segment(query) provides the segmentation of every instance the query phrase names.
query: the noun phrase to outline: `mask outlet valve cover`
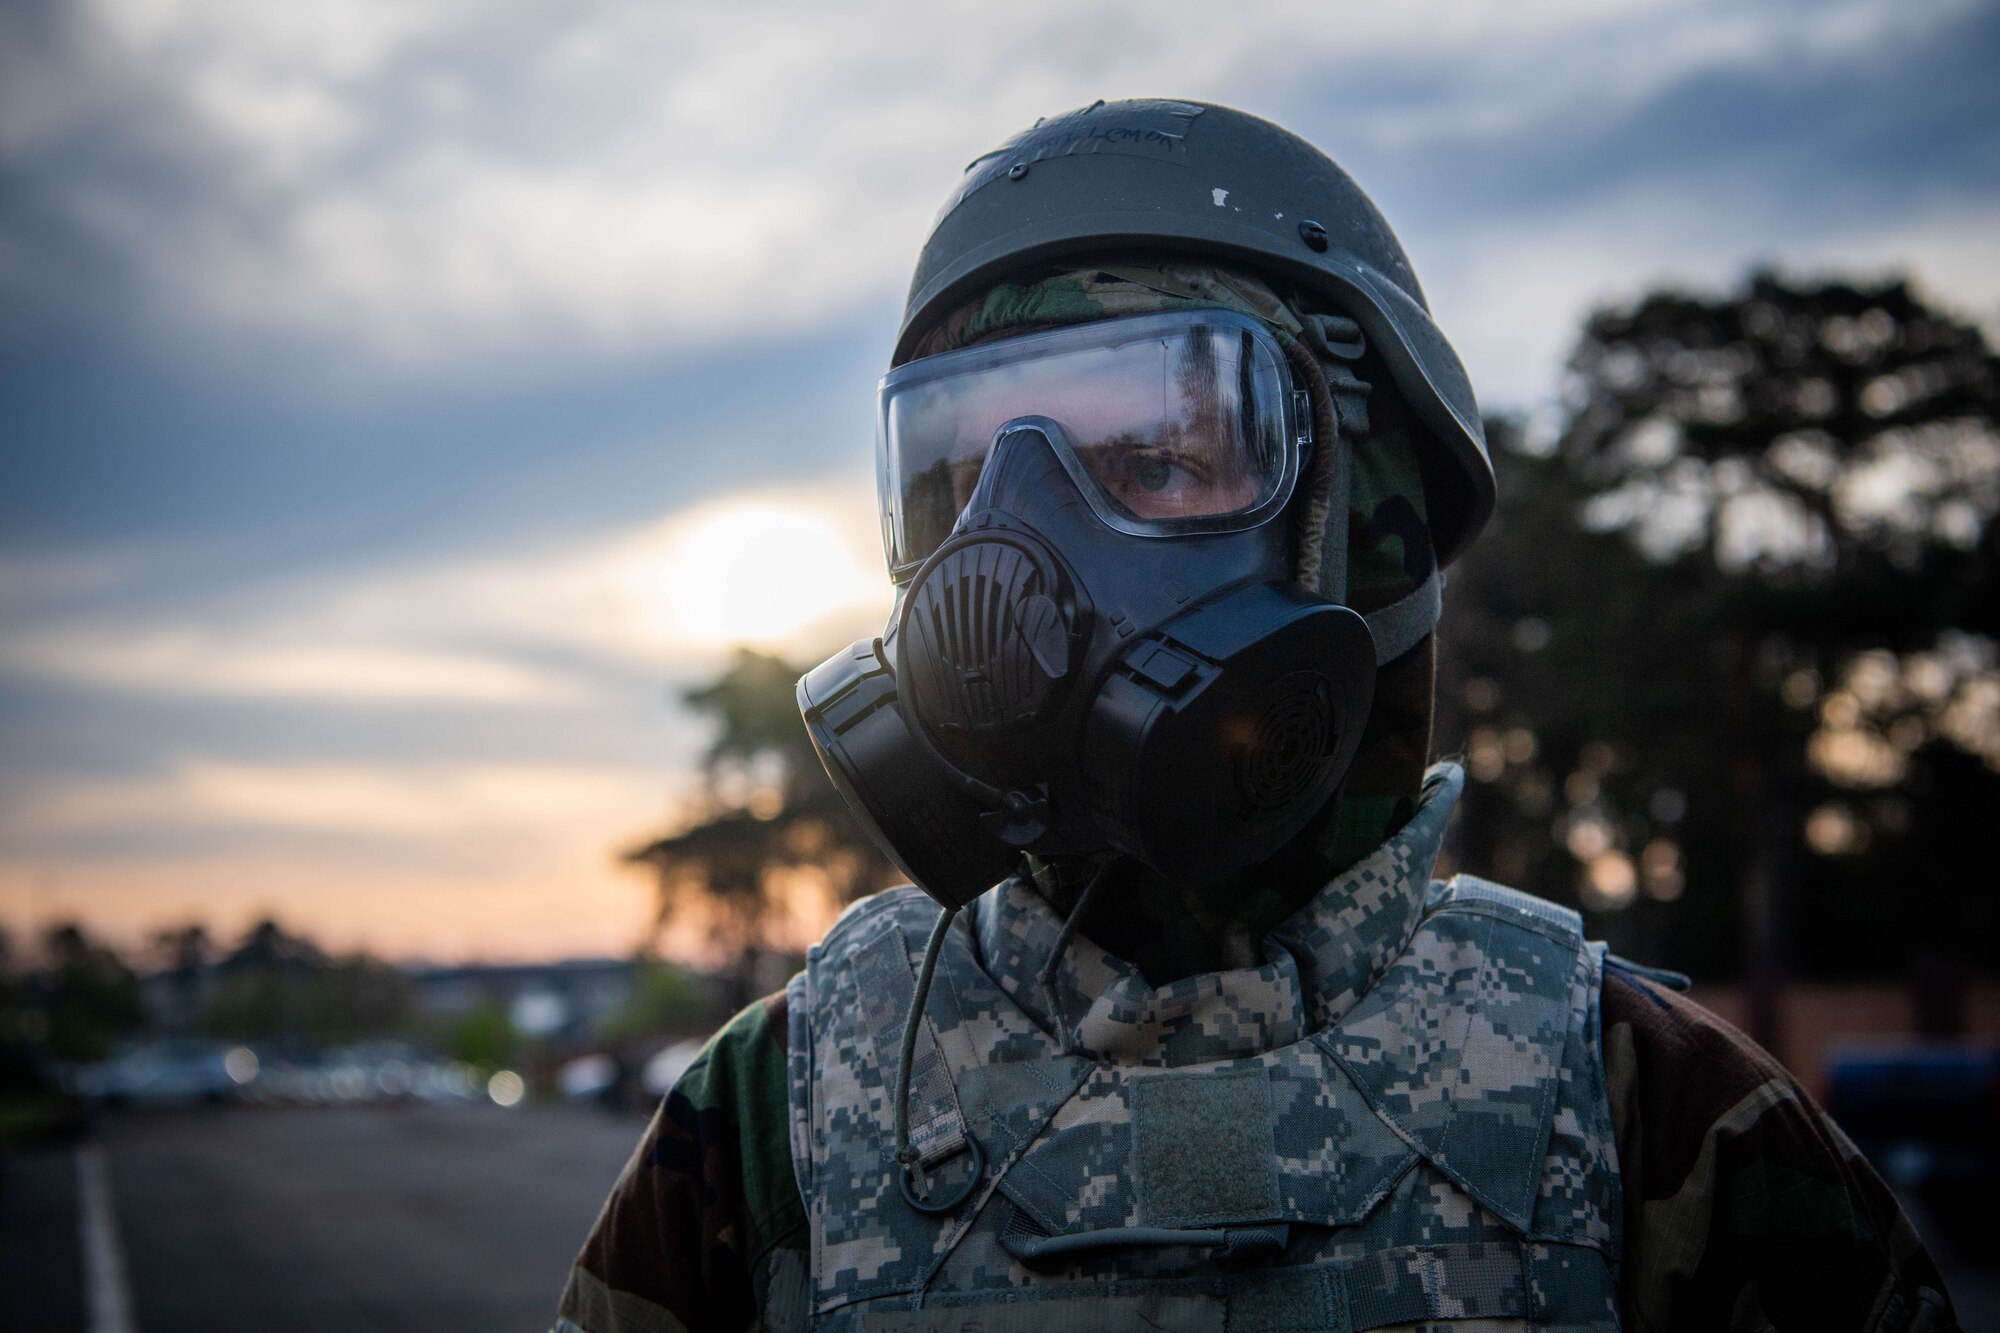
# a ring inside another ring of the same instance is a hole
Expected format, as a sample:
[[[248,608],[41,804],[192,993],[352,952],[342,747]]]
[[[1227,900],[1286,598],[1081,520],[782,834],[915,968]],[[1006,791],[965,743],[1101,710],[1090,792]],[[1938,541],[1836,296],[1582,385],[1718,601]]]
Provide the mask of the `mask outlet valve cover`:
[[[918,723],[951,761],[1000,785],[1010,784],[1018,746],[1033,744],[1040,729],[1060,710],[1080,656],[1073,592],[1059,562],[1038,539],[1017,530],[990,529],[972,534],[938,553],[905,597],[899,627],[909,695]]]

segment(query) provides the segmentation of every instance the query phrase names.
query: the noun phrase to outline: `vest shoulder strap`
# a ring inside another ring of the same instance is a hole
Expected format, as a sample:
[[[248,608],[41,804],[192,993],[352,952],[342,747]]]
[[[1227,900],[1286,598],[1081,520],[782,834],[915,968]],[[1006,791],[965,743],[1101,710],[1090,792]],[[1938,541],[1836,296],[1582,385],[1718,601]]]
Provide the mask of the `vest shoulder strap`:
[[[1431,909],[1435,911],[1455,908],[1487,909],[1531,927],[1555,932],[1564,939],[1581,943],[1583,936],[1582,918],[1576,911],[1545,899],[1469,874],[1458,874],[1448,881],[1433,885]]]
[[[1433,886],[1426,913],[1407,950],[1345,1018],[1318,1038],[1379,1114],[1439,1169],[1524,1235],[1531,1233],[1567,1065],[1589,1053],[1572,1049],[1573,1035],[1587,1027],[1594,1009],[1596,955],[1583,942],[1580,916],[1573,911],[1482,879],[1462,875]]]

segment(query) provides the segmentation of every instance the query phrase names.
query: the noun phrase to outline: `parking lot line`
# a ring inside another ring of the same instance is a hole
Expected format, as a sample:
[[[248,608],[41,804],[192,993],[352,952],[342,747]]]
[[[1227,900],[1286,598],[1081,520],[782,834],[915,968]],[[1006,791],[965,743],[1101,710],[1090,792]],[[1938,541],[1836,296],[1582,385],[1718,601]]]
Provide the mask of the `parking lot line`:
[[[108,1174],[101,1145],[87,1144],[76,1149],[76,1163],[79,1198],[79,1229],[84,1273],[84,1298],[88,1333],[135,1333],[128,1278],[112,1205]]]

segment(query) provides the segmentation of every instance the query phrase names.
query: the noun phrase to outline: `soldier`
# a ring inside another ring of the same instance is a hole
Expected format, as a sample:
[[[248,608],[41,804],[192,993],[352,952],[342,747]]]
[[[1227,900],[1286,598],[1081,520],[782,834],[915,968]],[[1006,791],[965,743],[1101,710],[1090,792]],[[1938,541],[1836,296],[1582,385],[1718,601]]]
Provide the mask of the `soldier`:
[[[1879,1178],[1772,1058],[1680,994],[1686,981],[1606,956],[1569,910],[1472,877],[1430,878],[1462,776],[1449,763],[1426,769],[1441,569],[1479,533],[1495,487],[1471,388],[1384,219],[1338,166],[1285,130],[1218,105],[1133,100],[1048,119],[970,166],[923,248],[881,402],[880,499],[897,609],[884,636],[836,656],[799,683],[807,727],[854,814],[917,885],[856,903],[785,991],[738,1015],[667,1098],[585,1244],[561,1303],[563,1330],[798,1329],[1948,1329],[1956,1323],[1935,1267]]]

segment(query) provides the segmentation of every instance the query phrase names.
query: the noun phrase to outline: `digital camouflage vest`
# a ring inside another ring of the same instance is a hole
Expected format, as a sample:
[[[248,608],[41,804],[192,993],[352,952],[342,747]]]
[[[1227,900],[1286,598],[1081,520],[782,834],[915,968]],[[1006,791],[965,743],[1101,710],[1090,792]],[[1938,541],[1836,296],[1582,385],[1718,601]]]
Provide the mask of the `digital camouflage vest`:
[[[968,1192],[955,1213],[927,1217],[904,1201],[893,1159],[893,1092],[901,1026],[936,905],[910,888],[857,903],[813,952],[790,994],[792,1154],[811,1225],[809,1323],[822,1329],[1022,1331],[1132,1327],[1217,1330],[1371,1329],[1465,1318],[1484,1328],[1615,1329],[1621,1198],[1597,1032],[1603,946],[1585,944],[1574,912],[1467,876],[1436,884],[1428,876],[1463,777],[1440,765],[1413,822],[1270,935],[1263,965],[1151,987],[1136,969],[1077,937],[1050,968],[1061,922],[1031,887],[1011,881],[977,900],[948,934],[912,1073],[912,1133],[936,1197]]]

